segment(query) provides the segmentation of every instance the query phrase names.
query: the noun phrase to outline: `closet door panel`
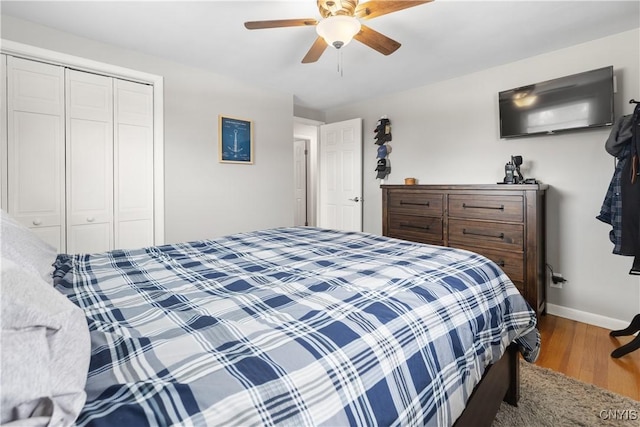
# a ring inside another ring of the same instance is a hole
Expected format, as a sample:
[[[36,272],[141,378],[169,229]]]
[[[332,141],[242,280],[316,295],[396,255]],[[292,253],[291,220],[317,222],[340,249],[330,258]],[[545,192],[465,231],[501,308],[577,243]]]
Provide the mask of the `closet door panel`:
[[[17,58],[9,57],[8,62],[11,73],[9,77],[13,110],[27,111],[56,116],[63,116],[64,110],[63,67]]]
[[[103,252],[110,249],[105,248],[106,242],[110,242],[113,234],[111,222],[100,222],[102,223],[91,224],[93,223],[79,224],[75,225],[69,229],[69,239],[73,246],[72,253],[92,253]]]
[[[153,211],[154,207],[153,190],[153,115],[152,90],[150,86],[126,81],[116,80],[115,85],[115,170],[116,195],[115,200],[115,235],[117,248],[133,248],[154,245]]]
[[[120,239],[119,244],[116,246],[121,249],[132,249],[150,246],[153,245],[153,233],[152,221],[151,219],[147,220],[141,219],[143,220],[123,221],[118,222],[118,231]]]
[[[61,67],[10,57],[7,57],[7,135],[7,210],[17,220],[34,231],[60,252],[65,251],[64,184],[64,71]]]
[[[63,158],[64,146],[62,137],[63,133],[60,117],[15,111],[11,125],[12,133],[9,152],[10,164],[9,170],[11,186],[10,190],[9,213],[21,223],[33,230],[42,229],[38,234],[49,244],[60,250],[64,247],[63,219],[64,205],[64,194],[61,184],[64,176],[63,167]]]
[[[81,253],[105,251],[113,249],[113,93],[111,78],[67,69],[67,219],[68,223],[67,232],[68,250],[72,253]]]
[[[144,127],[120,124],[117,129],[118,136],[117,157],[118,187],[117,208],[117,226],[118,248],[132,248],[153,245],[153,164],[152,135],[148,134],[150,130]]]
[[[71,216],[91,214],[93,216],[99,216],[101,221],[111,221],[112,174],[110,157],[113,155],[110,141],[111,135],[111,128],[102,123],[71,119],[69,126],[69,166],[68,170],[70,181],[68,186],[69,192],[69,207]],[[73,219],[72,224],[78,223]]]
[[[116,93],[116,106],[118,122],[145,126],[152,125],[153,119],[153,89],[150,85],[115,79]]]
[[[61,202],[61,192],[58,183],[42,178],[63,175],[58,163],[50,160],[61,157],[59,152],[63,147],[61,139],[56,137],[62,134],[58,117],[24,112],[15,112],[13,116],[13,146],[11,152],[13,171],[12,178],[19,184],[12,198],[13,212],[19,215],[37,214],[41,216],[54,217],[59,216],[62,209]],[[51,225],[52,218],[47,218],[47,225]]]
[[[57,226],[41,226],[37,227],[30,227],[31,231],[42,240],[50,245],[55,248],[58,253],[64,253],[66,250],[64,245],[64,230],[61,230],[61,227]]]

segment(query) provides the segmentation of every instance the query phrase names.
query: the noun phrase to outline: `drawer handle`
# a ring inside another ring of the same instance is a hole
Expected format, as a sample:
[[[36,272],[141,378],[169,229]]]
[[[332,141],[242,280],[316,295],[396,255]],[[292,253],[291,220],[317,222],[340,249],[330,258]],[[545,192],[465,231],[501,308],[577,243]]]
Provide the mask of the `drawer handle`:
[[[36,219],[32,221],[33,225],[38,226],[42,224],[42,221],[40,219]]]
[[[429,207],[430,203],[430,202],[423,203],[417,202],[406,202],[402,200],[400,201],[400,205],[408,205],[421,206],[425,206]]]
[[[505,236],[504,233],[497,234],[489,233],[484,233],[473,231],[468,231],[467,229],[463,229],[461,234],[468,235],[473,235],[485,237],[490,237],[495,238],[504,239]]]
[[[407,228],[423,230],[428,230],[431,228],[428,226],[419,226],[411,224],[402,224],[402,223],[398,225],[402,228]]]
[[[504,267],[506,264],[504,260],[499,260],[497,263],[497,265],[501,266],[499,267]]]
[[[468,205],[465,203],[463,203],[462,206],[464,208],[484,209],[497,210],[504,210],[504,205],[499,206],[501,207],[488,206],[484,206]]]

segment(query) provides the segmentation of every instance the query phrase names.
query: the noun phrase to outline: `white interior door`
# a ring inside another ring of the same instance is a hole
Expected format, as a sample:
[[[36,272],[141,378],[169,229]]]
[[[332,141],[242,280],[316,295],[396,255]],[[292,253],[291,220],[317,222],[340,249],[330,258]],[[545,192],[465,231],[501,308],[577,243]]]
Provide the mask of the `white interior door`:
[[[297,140],[294,140],[294,226],[304,226],[308,225],[307,214],[307,185],[308,181],[307,176],[307,158],[308,152],[306,140],[301,139]]]
[[[8,116],[7,123],[8,138],[7,145],[7,212],[60,252],[65,252],[65,219],[64,215],[65,181],[64,113],[65,109],[64,94],[64,68],[56,66],[9,56],[7,60],[7,112]]]
[[[67,112],[67,217],[67,249],[69,253],[86,253],[107,251],[113,248],[113,78],[72,70],[66,70]]]
[[[362,119],[359,118],[320,126],[320,169],[319,226],[325,228],[353,231],[362,231],[362,189],[363,185],[362,164]]]

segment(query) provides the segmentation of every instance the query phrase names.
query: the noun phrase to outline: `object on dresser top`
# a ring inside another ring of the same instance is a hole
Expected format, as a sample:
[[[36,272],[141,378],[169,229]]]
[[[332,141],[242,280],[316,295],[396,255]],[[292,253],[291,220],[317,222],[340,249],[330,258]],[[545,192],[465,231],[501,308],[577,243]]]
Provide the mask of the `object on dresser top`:
[[[524,177],[520,171],[520,167],[523,162],[523,157],[518,155],[514,156],[512,155],[510,161],[506,163],[505,168],[505,175],[503,179],[502,183],[507,184],[520,184],[524,182]]]

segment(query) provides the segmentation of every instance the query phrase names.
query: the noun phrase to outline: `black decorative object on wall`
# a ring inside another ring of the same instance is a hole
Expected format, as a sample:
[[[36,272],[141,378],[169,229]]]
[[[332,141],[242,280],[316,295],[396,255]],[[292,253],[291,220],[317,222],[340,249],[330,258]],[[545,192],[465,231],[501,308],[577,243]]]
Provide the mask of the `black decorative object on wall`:
[[[377,150],[377,164],[375,169],[376,173],[376,179],[384,180],[391,172],[391,165],[388,157],[391,152],[391,146],[386,143],[392,140],[391,127],[391,122],[386,116],[382,116],[377,123],[376,129],[374,130],[375,136],[375,143],[379,146]]]

